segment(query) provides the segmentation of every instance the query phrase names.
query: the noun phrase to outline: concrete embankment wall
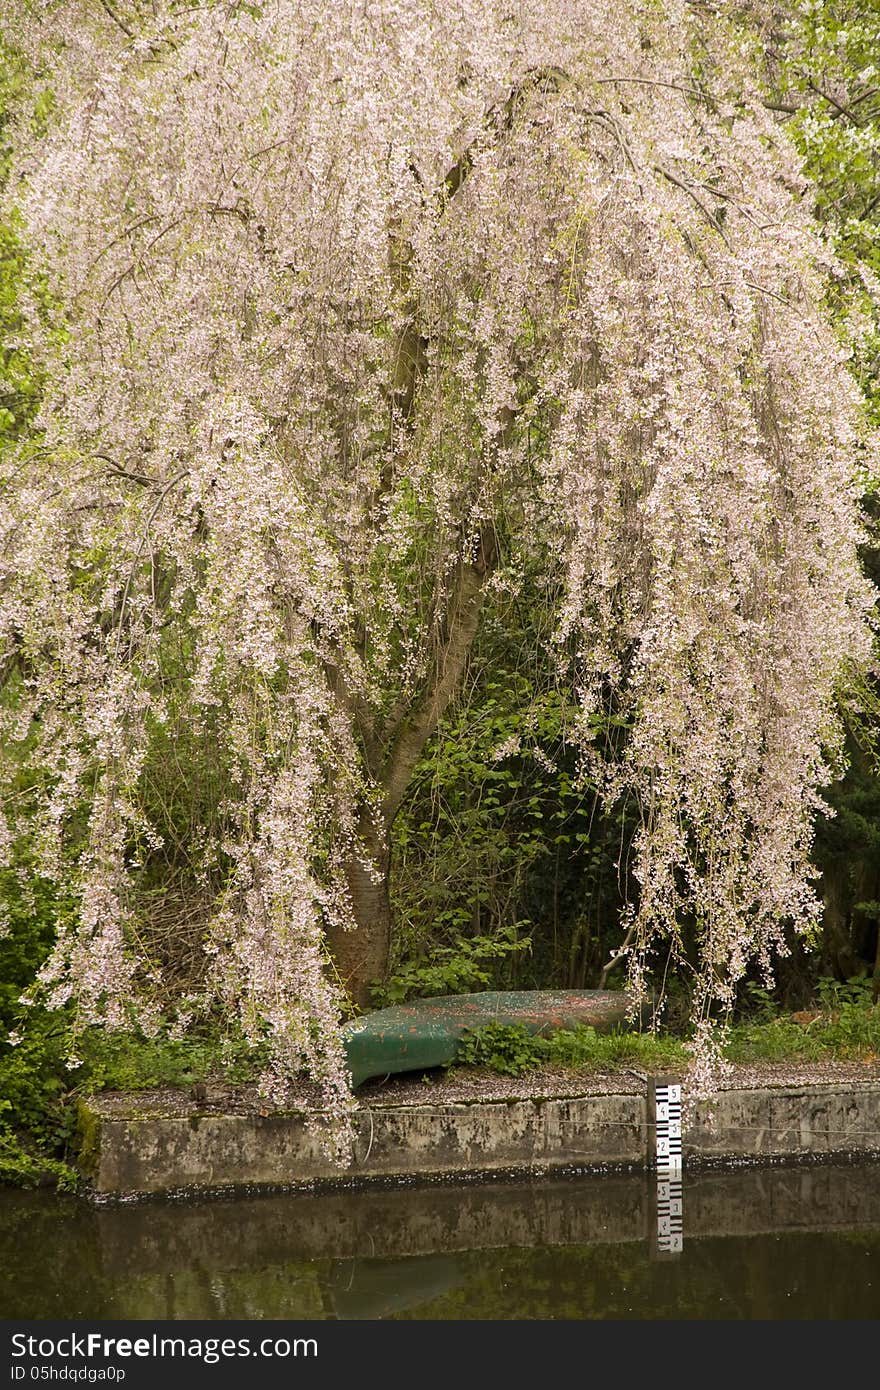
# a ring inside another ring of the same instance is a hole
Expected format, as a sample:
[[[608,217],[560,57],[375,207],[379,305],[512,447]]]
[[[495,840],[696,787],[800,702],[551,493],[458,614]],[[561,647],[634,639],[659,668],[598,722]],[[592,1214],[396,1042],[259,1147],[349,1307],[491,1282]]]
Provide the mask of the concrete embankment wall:
[[[342,1172],[323,1155],[319,1135],[303,1113],[261,1114],[228,1106],[222,1114],[158,1094],[95,1097],[83,1107],[83,1164],[98,1194],[128,1195],[190,1190],[291,1187],[522,1174],[534,1175],[575,1168],[634,1168],[652,1165],[654,1141],[648,1085],[628,1081],[619,1091],[556,1097],[411,1105],[362,1104],[356,1115],[357,1140],[353,1165]],[[880,1155],[880,1081],[834,1085],[774,1087],[722,1091],[710,1102],[695,1102],[686,1120],[683,1144],[685,1165],[826,1158],[844,1154]]]

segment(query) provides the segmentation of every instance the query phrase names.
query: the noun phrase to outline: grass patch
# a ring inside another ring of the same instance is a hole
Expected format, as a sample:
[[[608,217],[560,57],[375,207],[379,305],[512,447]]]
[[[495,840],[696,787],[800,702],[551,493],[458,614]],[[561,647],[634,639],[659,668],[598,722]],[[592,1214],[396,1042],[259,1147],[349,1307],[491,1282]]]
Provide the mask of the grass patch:
[[[501,1074],[519,1076],[538,1069],[569,1069],[581,1071],[602,1071],[635,1064],[642,1068],[684,1067],[688,1061],[684,1043],[675,1039],[619,1030],[603,1033],[586,1024],[571,1030],[559,1029],[548,1035],[532,1034],[522,1024],[508,1025],[490,1023],[466,1034],[459,1047],[453,1066],[471,1066],[482,1067]]]
[[[880,1057],[880,1001],[874,1001],[871,980],[852,979],[844,983],[825,978],[818,982],[816,1007],[789,1014],[777,1013],[769,1000],[763,1000],[758,1018],[740,1023],[733,1028],[727,1053],[731,1061],[745,1063],[763,1061],[848,1061],[872,1062]]]

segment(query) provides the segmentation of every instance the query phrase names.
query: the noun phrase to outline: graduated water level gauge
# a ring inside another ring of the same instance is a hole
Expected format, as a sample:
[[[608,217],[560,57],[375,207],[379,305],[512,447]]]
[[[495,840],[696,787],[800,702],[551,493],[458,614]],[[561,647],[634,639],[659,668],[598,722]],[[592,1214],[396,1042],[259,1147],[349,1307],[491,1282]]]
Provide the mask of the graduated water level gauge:
[[[657,1186],[657,1249],[663,1253],[681,1253],[683,1246],[682,1145],[682,1104],[680,1084],[656,1084],[655,1091],[656,1156]]]

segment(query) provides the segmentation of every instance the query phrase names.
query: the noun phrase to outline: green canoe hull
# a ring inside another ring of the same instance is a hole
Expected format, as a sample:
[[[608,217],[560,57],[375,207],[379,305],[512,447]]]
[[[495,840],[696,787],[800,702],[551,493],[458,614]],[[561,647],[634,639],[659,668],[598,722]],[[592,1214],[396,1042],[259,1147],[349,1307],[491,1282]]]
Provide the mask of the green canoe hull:
[[[624,1022],[630,1007],[630,996],[623,990],[561,991],[486,992],[422,999],[361,1016],[343,1027],[343,1041],[353,1088],[370,1078],[449,1065],[455,1058],[463,1034],[492,1022],[523,1025],[533,1034],[588,1025],[602,1032]]]

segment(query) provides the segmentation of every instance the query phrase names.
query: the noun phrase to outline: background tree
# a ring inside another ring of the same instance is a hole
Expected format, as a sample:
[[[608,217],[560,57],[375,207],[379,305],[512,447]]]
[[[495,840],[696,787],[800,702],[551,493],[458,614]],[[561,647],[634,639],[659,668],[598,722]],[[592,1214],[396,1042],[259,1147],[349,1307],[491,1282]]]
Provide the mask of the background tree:
[[[859,473],[872,465],[858,394],[822,302],[834,263],[809,214],[797,154],[766,107],[728,20],[682,5],[534,5],[370,3],[62,4],[41,2],[8,18],[55,108],[49,132],[35,140],[23,113],[11,191],[59,317],[33,291],[21,297],[28,342],[46,379],[37,433],[4,457],[0,627],[4,648],[3,740],[7,787],[31,768],[27,794],[7,798],[8,846],[27,833],[44,876],[72,880],[79,900],[40,976],[53,1004],[75,998],[85,1020],[156,1022],[174,984],[180,1020],[213,997],[238,1010],[249,1037],[269,1042],[276,1085],[305,1065],[340,1114],[347,1097],[328,944],[342,982],[358,1003],[388,960],[390,833],[419,760],[464,677],[483,613],[537,574],[552,625],[546,646],[562,689],[574,782],[637,809],[631,870],[638,892],[623,945],[635,989],[676,962],[694,974],[698,1050],[751,962],[766,976],[792,933],[812,932],[819,914],[808,862],[815,814],[841,745],[835,698],[869,657],[872,594],[859,569]]]

